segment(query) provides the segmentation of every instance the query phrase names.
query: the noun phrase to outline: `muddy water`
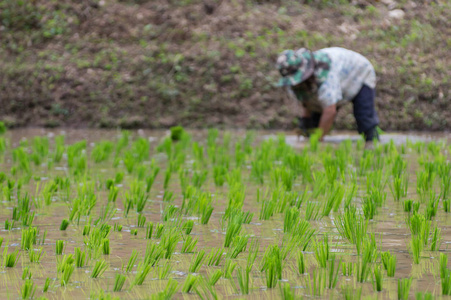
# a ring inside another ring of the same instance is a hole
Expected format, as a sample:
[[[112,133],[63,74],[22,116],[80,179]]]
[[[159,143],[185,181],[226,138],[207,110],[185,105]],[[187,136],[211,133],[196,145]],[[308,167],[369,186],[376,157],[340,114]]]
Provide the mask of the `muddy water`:
[[[109,268],[100,278],[91,279],[92,264],[75,270],[67,287],[61,287],[57,270],[57,260],[62,258],[55,255],[55,240],[66,240],[64,254],[73,253],[75,247],[85,247],[82,232],[86,220],[82,220],[79,225],[71,223],[66,231],[59,231],[61,221],[68,218],[69,206],[59,199],[44,209],[36,209],[37,214],[33,223],[41,232],[48,231],[43,247],[45,254],[41,263],[30,263],[26,252],[22,251],[17,266],[13,268],[2,268],[0,272],[0,299],[18,299],[23,284],[22,273],[24,268],[29,267],[36,287],[36,297],[43,295],[50,299],[79,299],[96,298],[91,295],[100,291],[112,292],[115,276],[127,262],[133,249],[144,252],[148,241],[144,237],[146,228],[137,228],[137,215],[133,210],[126,219],[123,215],[123,194],[119,194],[117,205],[119,210],[109,224],[122,224],[122,232],[110,232],[111,255],[100,255],[109,263]],[[362,295],[379,299],[397,299],[397,278],[413,277],[410,299],[417,292],[428,291],[437,295],[441,295],[441,289],[438,265],[438,252],[424,251],[419,265],[414,264],[408,250],[410,231],[406,224],[406,215],[403,211],[402,202],[394,202],[390,194],[389,183],[385,186],[387,201],[370,223],[368,231],[375,234],[380,250],[396,254],[397,260],[396,274],[394,278],[384,278],[384,291],[376,293],[371,282],[357,283],[355,276],[340,276],[337,289],[324,290],[320,298],[338,299],[342,297],[339,287],[346,286],[362,290]],[[251,223],[244,226],[243,234],[247,234],[260,242],[259,254],[251,274],[251,291],[247,298],[280,299],[279,289],[266,289],[265,274],[259,271],[260,260],[267,246],[281,242],[283,235],[283,214],[277,214],[268,221],[259,221],[260,205],[256,200],[256,190],[265,188],[254,183],[249,177],[249,170],[243,169],[243,178],[247,187],[245,204],[242,211],[253,211],[254,217]],[[68,144],[84,139],[88,142],[88,152],[92,149],[94,143],[100,140],[115,140],[121,132],[115,131],[91,130],[67,130],[21,129],[8,132],[7,137],[11,146],[2,159],[0,170],[8,174],[12,164],[11,148],[16,148],[25,138],[30,140],[35,136],[48,136],[51,141],[55,135],[64,134]],[[225,234],[221,220],[227,205],[227,187],[215,188],[211,176],[202,188],[215,194],[214,210],[209,223],[203,226],[196,220],[191,236],[199,238],[197,249],[206,249],[207,255],[212,247],[222,247]],[[345,262],[355,262],[357,257],[354,246],[341,239],[334,225],[334,212],[330,216],[310,222],[320,235],[328,233],[331,243],[331,251],[336,253],[338,258]],[[164,289],[169,279],[158,279],[157,268],[153,269],[141,286],[130,287],[137,270],[135,266],[128,276],[122,292],[111,293],[115,296],[125,299],[147,298],[151,295]],[[297,270],[296,253],[285,261],[282,281],[288,282],[297,295],[310,295],[306,275],[299,275]],[[149,221],[156,223],[161,222],[161,211],[165,204],[162,200],[163,192],[163,172],[159,173],[150,195],[150,199],[143,213]],[[188,274],[188,269],[194,254],[180,253],[181,242],[170,261],[172,269],[169,277],[179,281],[179,291]],[[451,241],[451,217],[440,206],[434,221],[442,230],[442,244],[439,251],[449,254],[448,245]],[[412,134],[408,135],[392,134],[382,136],[382,142],[386,143],[393,138],[397,144],[407,141],[425,141],[441,139],[447,141],[448,135]],[[215,286],[219,298],[239,298],[240,294],[235,272],[233,281],[222,277]],[[114,175],[118,169],[112,167],[111,160],[98,164],[89,163],[90,175],[95,180],[103,182]],[[57,175],[63,176],[68,175],[64,159],[61,164],[56,164],[49,171],[46,165],[33,168],[33,177],[40,177],[43,182]],[[20,247],[22,226],[19,221],[11,231],[1,230],[0,234],[4,239],[2,250],[8,244],[10,253]],[[410,179],[407,199],[416,199],[416,181],[415,172],[418,168],[417,157],[411,150],[405,157],[409,161]],[[132,133],[132,137],[144,137],[150,140],[152,149],[167,132],[163,131],[138,131]],[[342,132],[326,138],[326,144],[334,146],[344,139],[357,140],[357,136]],[[0,224],[11,219],[13,204],[3,199],[0,212]],[[176,173],[171,180],[169,189],[177,195],[173,204],[180,206],[182,202],[178,177]],[[318,267],[311,248],[305,253],[310,272]],[[307,141],[288,135],[287,143],[300,148],[306,147]],[[365,189],[365,178],[361,177],[359,191],[354,200],[359,208]],[[99,199],[94,214],[99,214],[102,204],[106,203],[106,192],[101,190],[96,193]],[[207,276],[224,265],[224,259],[219,267],[202,266],[199,273]],[[173,298],[194,299],[200,298],[194,293],[187,294],[179,292]],[[37,181],[31,180],[24,189],[34,196]],[[258,132],[257,143],[274,135],[274,132]],[[206,131],[192,132],[193,140],[204,141]],[[45,278],[50,278],[52,282],[48,293],[41,293]],[[247,251],[235,260],[239,265],[246,266]],[[152,150],[151,156],[156,158],[163,167],[166,159]],[[304,185],[296,181],[293,191],[303,191]],[[245,136],[245,131],[232,132],[233,138]],[[126,174],[123,189],[134,179]],[[139,233],[135,236],[129,233],[136,228]],[[73,186],[72,193],[77,192]]]

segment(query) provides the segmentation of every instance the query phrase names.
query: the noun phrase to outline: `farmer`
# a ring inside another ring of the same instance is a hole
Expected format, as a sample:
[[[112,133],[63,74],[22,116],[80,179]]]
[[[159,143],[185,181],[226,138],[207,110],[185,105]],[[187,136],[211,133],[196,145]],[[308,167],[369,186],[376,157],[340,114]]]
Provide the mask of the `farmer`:
[[[304,48],[296,50],[284,50],[278,58],[276,66],[282,76],[277,86],[286,86],[288,90],[302,105],[301,113],[299,119],[299,126],[302,134],[308,136],[313,129],[318,128],[322,131],[321,139],[330,132],[338,109],[347,102],[353,102],[353,111],[359,133],[364,135],[368,145],[375,139],[379,139],[376,127],[379,122],[374,103],[375,95],[376,75],[373,67],[367,59],[358,53],[342,48],[335,47],[321,49],[314,52]]]

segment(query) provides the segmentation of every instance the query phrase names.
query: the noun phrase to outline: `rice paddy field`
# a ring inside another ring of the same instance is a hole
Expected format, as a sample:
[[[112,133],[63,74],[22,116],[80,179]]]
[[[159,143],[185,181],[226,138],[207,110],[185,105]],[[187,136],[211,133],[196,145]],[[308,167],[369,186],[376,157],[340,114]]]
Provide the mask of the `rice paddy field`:
[[[446,141],[410,141],[397,145],[393,142],[377,144],[373,150],[365,150],[363,140],[345,140],[338,143],[320,143],[315,135],[299,148],[291,147],[283,134],[270,137],[251,131],[186,131],[179,126],[167,132],[13,130],[0,135],[0,245],[0,299],[221,299],[225,298],[296,299],[441,299],[451,294],[451,271],[448,266],[451,217],[450,186],[451,179],[450,146]]]

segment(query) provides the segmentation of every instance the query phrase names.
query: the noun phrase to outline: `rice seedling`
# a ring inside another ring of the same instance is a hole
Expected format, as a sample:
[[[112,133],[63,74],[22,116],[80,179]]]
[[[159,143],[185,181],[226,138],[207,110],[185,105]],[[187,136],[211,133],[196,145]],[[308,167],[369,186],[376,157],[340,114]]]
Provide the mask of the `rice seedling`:
[[[341,263],[342,269],[342,275],[345,276],[352,276],[354,272],[355,268],[355,263],[349,262],[343,262]]]
[[[74,253],[75,265],[77,268],[82,268],[87,264],[88,260],[88,255],[86,251],[82,251],[79,247],[75,247],[74,249]]]
[[[138,229],[131,229],[130,232],[131,235],[136,236],[137,236],[138,232]]]
[[[162,221],[168,221],[174,218],[178,214],[179,210],[175,205],[166,205],[164,209],[162,215]]]
[[[87,224],[85,225],[84,226],[82,234],[84,236],[89,236],[91,228],[91,225]]]
[[[121,232],[123,227],[121,224],[115,223],[113,227],[113,230],[116,232]]]
[[[105,260],[97,260],[92,270],[90,278],[97,278],[99,277],[107,270],[108,266],[108,265]]]
[[[153,294],[151,297],[152,300],[161,300],[172,299],[178,289],[178,285],[177,281],[171,278],[168,282],[164,290],[156,294]]]
[[[190,253],[194,252],[194,248],[195,249],[198,242],[198,238],[193,239],[191,236],[187,236],[184,241],[182,245],[181,253]]]
[[[406,197],[407,193],[408,185],[408,178],[407,174],[402,175],[404,176],[393,178],[392,184],[390,187],[391,192],[394,199],[394,200],[398,202],[402,197]]]
[[[206,259],[207,266],[219,266],[221,260],[223,256],[224,250],[224,248],[213,248],[210,252]]]
[[[4,226],[5,230],[11,231],[9,230],[12,230],[14,228],[15,222],[14,220],[10,221],[11,220],[5,220],[5,228]]]
[[[199,277],[192,274],[189,274],[185,280],[183,285],[182,288],[182,292],[184,293],[188,293],[193,290],[195,289],[195,287],[198,282]]]
[[[411,199],[406,199],[408,200],[404,200],[403,203],[404,212],[410,212],[408,213],[412,212],[412,210],[413,200]]]
[[[318,263],[321,268],[326,268],[327,266],[327,262],[329,259],[330,252],[329,245],[328,236],[324,234],[323,241],[324,242],[319,242],[319,240],[315,240],[314,253],[315,257]]]
[[[169,260],[167,260],[164,264],[163,266],[159,266],[157,267],[157,271],[158,279],[167,279],[169,275],[172,270],[172,267]]]
[[[29,268],[30,267],[26,267],[24,268],[23,269],[22,276],[22,280],[30,279],[32,278],[32,274]]]
[[[190,234],[192,230],[194,225],[194,221],[192,220],[188,220],[184,223],[183,223],[182,227],[182,231],[185,232],[186,235],[189,235]]]
[[[396,260],[397,260],[395,255],[390,253],[389,251],[385,252],[382,252],[381,255],[381,260],[384,268],[387,272],[387,276],[390,277],[394,277],[396,269]]]
[[[242,295],[246,295],[249,294],[250,276],[249,277],[250,271],[250,270],[251,269],[238,267],[237,272],[237,276],[238,282],[240,289]]]
[[[383,274],[382,274],[380,266],[375,266],[373,270],[373,278],[374,286],[375,290],[379,292],[383,290],[382,289]]]
[[[328,283],[327,285],[329,289],[332,289],[336,287],[338,279],[339,266],[341,262],[341,259],[336,266],[335,261],[335,254],[331,254],[333,255],[330,255],[330,259],[328,263],[328,267],[327,274]]]
[[[33,299],[36,291],[36,287],[32,279],[27,279],[22,286],[21,291],[21,292],[22,299]]]
[[[43,290],[44,293],[48,292],[48,290],[50,286],[50,278],[47,277],[44,283]]]
[[[118,273],[117,273],[115,277],[115,281],[113,289],[114,292],[118,292],[122,290],[124,284],[126,279],[126,276],[122,274]]]
[[[144,281],[152,269],[152,266],[149,264],[141,264],[138,266],[138,270],[136,275],[133,281],[133,284],[131,285],[142,285]]]
[[[65,219],[63,219],[61,223],[60,228],[61,231],[65,231],[69,225],[69,221]]]
[[[71,277],[75,268],[75,267],[72,262],[67,261],[60,267],[61,279],[60,277],[60,282],[61,286],[65,286],[68,284]]]
[[[437,227],[435,227],[435,228],[432,235],[431,239],[431,243],[430,250],[433,251],[437,251],[439,250],[442,238],[441,237],[441,229]]]
[[[110,253],[110,240],[108,238],[104,238],[102,241],[102,246],[101,244],[102,252],[105,255],[109,255]]]
[[[147,224],[146,229],[146,233],[145,237],[146,239],[150,239],[152,238],[153,230],[153,224],[154,223],[150,222],[148,223]]]
[[[410,289],[412,282],[412,278],[405,278],[401,279],[398,279],[398,299],[402,300],[406,300],[409,299],[409,295]]]
[[[65,245],[65,242],[62,240],[57,240],[55,246],[55,254],[58,255],[62,255]]]
[[[368,221],[364,219],[361,215],[357,215],[355,210],[347,208],[343,214],[337,216],[335,220],[335,225],[340,235],[351,243],[356,245],[360,245],[363,239],[367,235]]]
[[[157,223],[155,227],[155,238],[160,239],[164,231],[164,224],[158,223]]]
[[[40,263],[40,262],[43,257],[45,253],[43,250],[42,246],[41,248],[34,250],[36,249],[29,248],[28,252],[29,256],[29,259],[31,263]]]
[[[125,272],[129,273],[130,272],[131,272],[138,258],[138,254],[137,250],[133,249],[132,252],[132,253],[127,263],[127,265],[125,265]],[[124,264],[122,267],[123,271],[124,269]]]
[[[146,222],[146,217],[143,215],[139,214],[138,216],[137,223],[137,227],[144,227],[144,226]]]
[[[21,249],[24,250],[28,250],[32,248],[32,246],[36,244],[37,240],[38,231],[36,227],[29,227],[28,229],[24,229],[22,230]]]
[[[415,295],[415,299],[418,300],[433,300],[435,299],[434,295],[428,292],[416,292]]]
[[[304,274],[305,274],[307,267],[306,269],[306,265],[305,256],[303,252],[299,252],[298,257],[298,261],[297,259],[298,265],[298,270],[301,275]]]
[[[439,259],[440,273],[440,277],[443,279],[446,275],[447,266],[448,262],[448,256],[446,254],[442,253],[440,253]]]
[[[193,256],[193,260],[192,260],[189,268],[189,272],[194,273],[196,273],[199,269],[200,268],[205,257],[205,252],[204,250],[200,250],[194,258]]]
[[[229,223],[226,232],[226,234],[224,242],[224,247],[228,248],[232,242],[234,237],[240,234],[242,225],[240,221],[236,218],[233,218]]]
[[[162,238],[160,244],[164,250],[164,258],[169,259],[170,259],[175,250],[176,246],[180,239],[179,233],[175,230],[171,230],[166,233]]]
[[[232,279],[232,274],[235,269],[237,265],[237,263],[228,258],[228,259],[225,260],[225,263],[223,269],[223,273],[225,278]]]
[[[223,274],[222,270],[218,269],[215,270],[213,274],[210,275],[208,281],[209,285],[214,286],[222,276]]]

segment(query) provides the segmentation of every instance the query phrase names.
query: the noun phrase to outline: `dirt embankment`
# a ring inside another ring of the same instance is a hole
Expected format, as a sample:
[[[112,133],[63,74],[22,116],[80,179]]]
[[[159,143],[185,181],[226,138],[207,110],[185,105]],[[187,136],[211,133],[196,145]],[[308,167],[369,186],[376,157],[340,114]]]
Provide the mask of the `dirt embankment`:
[[[179,124],[192,127],[216,126],[258,128],[290,128],[297,113],[295,103],[282,91],[272,86],[278,76],[274,68],[274,60],[279,52],[288,48],[308,47],[314,49],[331,46],[340,46],[355,50],[368,57],[375,66],[378,74],[378,108],[383,129],[413,129],[444,130],[451,126],[451,55],[448,51],[451,47],[451,5],[449,1],[373,1],[355,1],[345,4],[341,1],[315,1],[259,0],[123,0],[57,1],[43,0],[29,1],[3,0],[0,5],[0,58],[0,118],[11,126],[20,126],[137,127],[164,127]],[[354,121],[349,107],[339,113],[337,128],[354,128]]]

